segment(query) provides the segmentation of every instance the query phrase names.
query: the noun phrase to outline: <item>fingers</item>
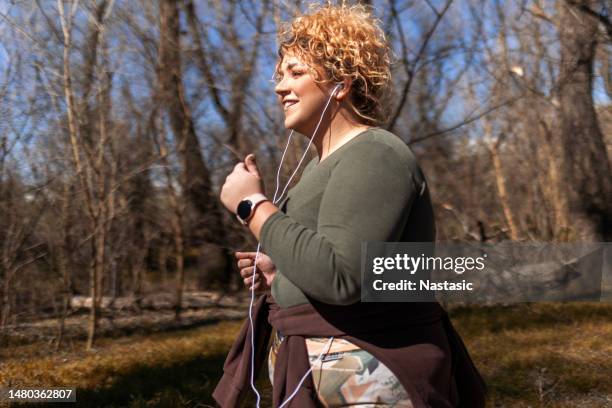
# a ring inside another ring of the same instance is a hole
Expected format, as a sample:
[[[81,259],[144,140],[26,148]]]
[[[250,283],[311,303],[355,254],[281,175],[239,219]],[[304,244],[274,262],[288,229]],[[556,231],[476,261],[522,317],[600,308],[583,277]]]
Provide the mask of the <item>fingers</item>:
[[[247,275],[243,275],[243,281],[245,285],[250,285],[253,280],[256,284],[257,283],[261,281],[261,278],[259,274],[257,274],[253,277],[252,275],[245,274]]]
[[[238,162],[235,166],[233,170],[236,171],[238,169],[246,170],[245,164],[242,162]]]
[[[256,291],[259,291],[260,287],[261,289],[261,284],[260,282],[256,282],[255,285],[251,286],[250,283],[245,282],[245,287],[250,290],[251,290],[251,288]]]
[[[261,283],[259,275],[255,275],[254,277],[247,277],[243,279],[244,284],[247,289],[251,289],[252,288],[257,291],[261,286]]]
[[[256,252],[235,252],[234,256],[235,254],[236,259],[254,259],[256,255]],[[260,251],[260,255],[262,254]]]
[[[242,259],[237,262],[237,264],[238,268],[243,269],[241,268],[252,267],[254,264],[254,260],[252,259]]]
[[[238,268],[243,268],[253,266],[256,255],[256,252],[235,252],[235,258],[238,260],[237,264]],[[261,266],[261,262],[263,261],[265,255],[260,251],[258,258],[258,266]]]
[[[238,259],[237,265],[239,269],[247,267],[252,266],[253,267],[256,254],[255,252],[236,252],[235,254],[235,258]]]
[[[253,275],[253,266],[249,266],[251,267],[245,267],[240,269],[240,276],[244,278],[249,277]],[[259,276],[260,272],[258,271],[256,275],[257,276]]]
[[[240,252],[238,251],[234,253],[235,258],[239,261],[237,263],[239,270],[240,274],[243,279],[244,284],[246,288],[250,290],[252,286],[256,292],[262,288],[262,279],[261,272],[259,268],[253,277],[254,269],[254,263],[256,252]],[[260,252],[259,254],[260,258],[264,254]]]

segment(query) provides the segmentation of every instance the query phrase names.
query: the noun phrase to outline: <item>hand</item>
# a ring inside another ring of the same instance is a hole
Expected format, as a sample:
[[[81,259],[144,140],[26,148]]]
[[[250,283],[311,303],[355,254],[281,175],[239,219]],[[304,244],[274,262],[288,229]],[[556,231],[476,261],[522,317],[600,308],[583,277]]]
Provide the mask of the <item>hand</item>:
[[[227,177],[224,184],[221,189],[220,200],[227,209],[233,213],[235,213],[240,202],[247,196],[258,193],[263,193],[262,181],[260,177],[254,154],[249,154],[243,162],[238,163]]]
[[[276,272],[276,268],[272,261],[272,259],[261,251],[257,257],[257,270],[254,278],[254,289],[256,293],[262,293],[266,291],[271,290],[271,286]],[[256,252],[236,252],[235,256],[238,261],[237,264],[244,282],[246,288],[251,289],[251,284],[253,276],[254,263]]]

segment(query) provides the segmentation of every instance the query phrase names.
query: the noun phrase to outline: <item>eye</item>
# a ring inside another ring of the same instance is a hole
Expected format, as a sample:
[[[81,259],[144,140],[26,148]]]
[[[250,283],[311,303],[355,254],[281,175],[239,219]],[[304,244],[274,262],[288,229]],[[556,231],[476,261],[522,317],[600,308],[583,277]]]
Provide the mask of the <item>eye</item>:
[[[278,73],[274,73],[270,81],[276,84],[280,83],[282,80],[282,75]]]
[[[296,78],[301,76],[305,74],[305,71],[297,69],[291,69],[288,71],[289,75],[293,78]],[[284,75],[281,73],[274,73],[272,77],[271,82],[275,83],[276,84],[280,83],[283,79]]]

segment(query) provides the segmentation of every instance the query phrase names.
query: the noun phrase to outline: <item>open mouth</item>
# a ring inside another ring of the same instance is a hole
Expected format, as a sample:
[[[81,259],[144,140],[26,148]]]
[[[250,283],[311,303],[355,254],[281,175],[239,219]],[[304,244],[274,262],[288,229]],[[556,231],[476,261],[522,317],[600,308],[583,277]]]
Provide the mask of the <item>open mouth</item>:
[[[287,101],[283,103],[284,110],[288,110],[291,107],[298,103],[298,101]]]

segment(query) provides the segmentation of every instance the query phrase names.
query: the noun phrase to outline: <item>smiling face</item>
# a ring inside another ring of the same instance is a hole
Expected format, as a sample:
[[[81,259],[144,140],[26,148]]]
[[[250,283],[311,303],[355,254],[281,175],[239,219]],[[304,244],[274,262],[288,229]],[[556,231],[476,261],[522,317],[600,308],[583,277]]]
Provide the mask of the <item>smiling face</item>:
[[[312,135],[314,131],[332,91],[332,84],[316,82],[315,71],[295,55],[285,54],[277,72],[278,82],[275,88],[280,103],[285,113],[285,127],[291,129],[308,136]],[[329,115],[332,107],[329,106],[327,111]],[[318,78],[323,78],[321,73]]]

